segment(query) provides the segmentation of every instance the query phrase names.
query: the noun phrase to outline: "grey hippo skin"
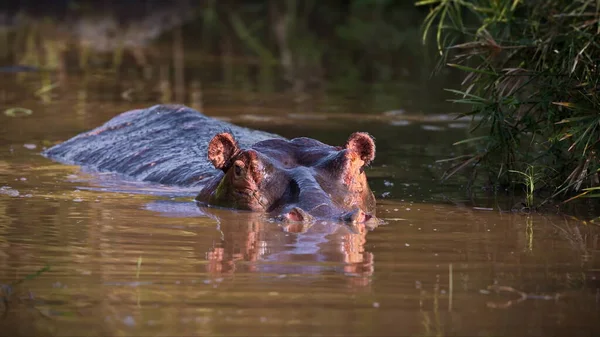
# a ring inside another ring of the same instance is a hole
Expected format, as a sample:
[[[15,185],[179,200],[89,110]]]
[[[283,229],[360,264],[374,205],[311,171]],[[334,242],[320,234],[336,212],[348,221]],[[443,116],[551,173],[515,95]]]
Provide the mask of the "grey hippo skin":
[[[98,128],[80,134],[43,152],[46,157],[60,162],[88,167],[99,171],[120,173],[142,181],[189,187],[198,187],[199,193],[196,199],[205,204],[262,212],[285,222],[309,222],[315,219],[333,219],[348,222],[365,222],[374,218],[375,200],[367,182],[364,169],[375,157],[375,143],[367,133],[353,133],[344,146],[331,146],[309,138],[286,139],[277,135],[238,126],[205,116],[197,111],[181,105],[157,105],[146,109],[133,110],[120,114]]]

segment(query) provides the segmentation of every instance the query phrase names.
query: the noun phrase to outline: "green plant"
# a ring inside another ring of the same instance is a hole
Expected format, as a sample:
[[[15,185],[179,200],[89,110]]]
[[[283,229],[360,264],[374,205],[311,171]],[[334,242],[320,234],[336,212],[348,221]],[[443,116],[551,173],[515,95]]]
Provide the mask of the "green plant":
[[[600,79],[598,58],[600,54],[600,2],[593,0],[529,0],[421,0],[415,4],[432,6],[424,22],[423,40],[427,39],[433,32],[441,55],[440,63],[463,71],[465,75],[461,90],[449,90],[460,97],[453,102],[468,104],[472,110],[461,115],[473,117],[472,134],[485,134],[458,143],[469,145],[470,153],[456,158],[457,163],[446,177],[468,167],[487,170],[492,183],[498,185],[512,185],[517,181],[508,172],[524,172],[534,166],[541,168],[537,173],[544,182],[543,187],[550,188],[550,197],[599,185],[600,117]]]
[[[531,209],[534,205],[534,194],[536,187],[536,182],[540,179],[540,175],[536,174],[534,166],[528,165],[525,172],[513,170],[509,170],[509,172],[519,174],[523,180],[525,186],[526,192],[526,207]]]

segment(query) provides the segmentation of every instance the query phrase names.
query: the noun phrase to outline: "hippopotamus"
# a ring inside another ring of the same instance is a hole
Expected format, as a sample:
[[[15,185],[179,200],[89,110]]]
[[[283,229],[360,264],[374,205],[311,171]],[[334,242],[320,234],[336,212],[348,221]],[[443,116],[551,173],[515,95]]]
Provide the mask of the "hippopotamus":
[[[114,172],[139,180],[170,185],[199,188],[196,202],[206,205],[265,213],[268,217],[286,222],[305,223],[320,219],[359,223],[375,219],[375,198],[368,184],[365,169],[375,158],[375,145],[373,137],[363,132],[352,133],[343,146],[332,146],[310,138],[286,139],[278,135],[246,128],[206,116],[196,110],[180,105],[158,105],[147,108],[124,112],[98,127],[45,150],[42,155],[60,162],[82,166],[103,172]]]

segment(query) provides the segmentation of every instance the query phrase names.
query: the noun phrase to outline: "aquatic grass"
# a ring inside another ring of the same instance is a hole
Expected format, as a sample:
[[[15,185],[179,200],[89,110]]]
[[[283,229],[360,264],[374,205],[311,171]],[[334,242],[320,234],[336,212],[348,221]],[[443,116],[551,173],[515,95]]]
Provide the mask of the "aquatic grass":
[[[447,171],[447,178],[467,168],[487,172],[490,183],[496,186],[511,186],[532,178],[526,171],[535,165],[540,182],[533,190],[544,190],[549,197],[541,203],[582,191],[581,196],[592,196],[586,189],[600,186],[600,159],[598,155],[600,148],[600,69],[597,62],[600,49],[597,37],[600,32],[600,2],[593,0],[560,0],[538,1],[503,0],[423,0],[415,2],[417,6],[429,6],[430,10],[423,23],[423,42],[433,37],[440,53],[439,68],[444,66],[460,70],[464,75],[461,88],[448,90],[458,97],[453,102],[466,105],[471,109],[459,116],[473,118],[469,138],[456,144],[470,153],[455,159],[456,164]],[[533,191],[527,187],[528,205],[533,207]]]
[[[541,177],[540,173],[535,171],[535,167],[532,165],[528,165],[525,172],[514,170],[507,171],[513,173],[520,175],[523,180],[523,183],[525,187],[526,197],[526,206],[529,210],[534,207],[534,195],[536,188],[536,184]]]

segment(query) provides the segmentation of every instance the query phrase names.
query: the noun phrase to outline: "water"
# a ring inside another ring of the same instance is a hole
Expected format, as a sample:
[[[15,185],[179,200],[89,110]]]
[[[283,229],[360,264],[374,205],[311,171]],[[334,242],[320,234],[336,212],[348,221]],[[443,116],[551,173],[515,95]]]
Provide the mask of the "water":
[[[219,65],[207,59],[196,64],[188,52],[183,90],[160,76],[157,68],[148,78],[137,72],[96,70],[51,75],[52,89],[35,93],[48,84],[45,73],[0,73],[0,102],[2,112],[15,106],[30,109],[32,114],[0,115],[0,324],[2,335],[91,335],[244,335],[321,335],[368,336],[389,335],[548,336],[555,335],[592,336],[600,334],[599,228],[595,225],[568,215],[508,213],[505,201],[492,198],[465,200],[465,185],[459,180],[441,185],[438,180],[443,168],[435,160],[457,154],[450,144],[465,137],[468,123],[447,117],[455,108],[438,95],[424,94],[422,88],[409,83],[390,85],[364,84],[362,88],[293,91],[283,87],[264,91],[254,81],[229,81],[216,75]],[[309,136],[331,144],[343,144],[349,134],[360,129],[376,136],[377,158],[367,173],[378,200],[377,214],[386,223],[376,228],[318,223],[309,228],[284,227],[253,213],[198,207],[191,201],[195,191],[140,183],[53,162],[38,155],[42,148],[97,126],[122,111],[174,100],[179,101],[205,111],[208,115],[289,137]],[[247,71],[255,66],[237,65],[232,72]]]

